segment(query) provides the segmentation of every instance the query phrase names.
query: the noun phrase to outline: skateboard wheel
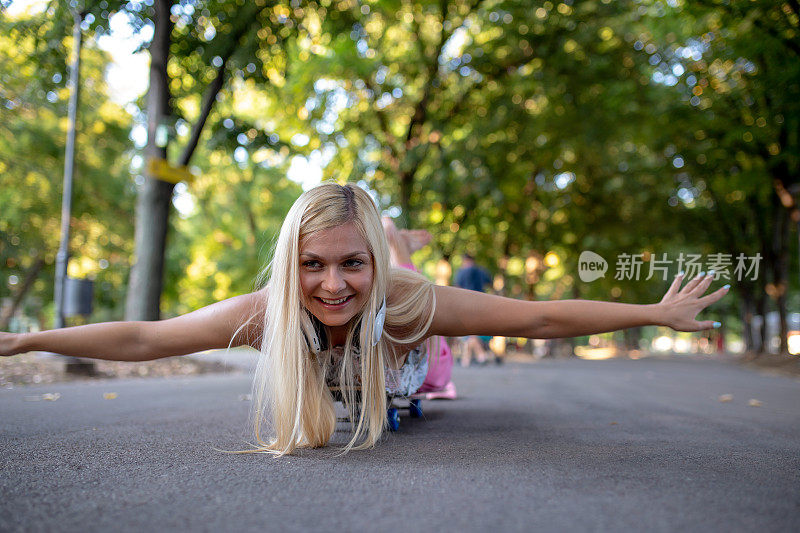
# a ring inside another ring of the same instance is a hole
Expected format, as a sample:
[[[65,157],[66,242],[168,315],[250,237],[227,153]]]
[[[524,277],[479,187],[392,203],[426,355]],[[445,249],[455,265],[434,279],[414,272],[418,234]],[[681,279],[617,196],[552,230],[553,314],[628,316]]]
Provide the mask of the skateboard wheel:
[[[421,405],[421,399],[414,399],[410,401],[409,406],[410,418],[419,418],[423,416],[423,413]]]
[[[390,431],[399,431],[400,420],[399,411],[395,408],[388,408],[387,411],[387,418]]]

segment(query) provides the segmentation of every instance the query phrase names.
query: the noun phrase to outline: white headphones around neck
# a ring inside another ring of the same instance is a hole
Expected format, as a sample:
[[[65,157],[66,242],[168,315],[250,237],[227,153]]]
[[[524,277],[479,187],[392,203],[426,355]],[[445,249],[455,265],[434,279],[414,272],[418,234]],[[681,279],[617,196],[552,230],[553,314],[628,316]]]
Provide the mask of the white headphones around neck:
[[[320,339],[319,334],[325,335],[324,325],[318,329],[317,325],[318,321],[309,311],[308,313],[309,318],[311,325],[311,330],[305,336],[309,347],[313,354],[318,354],[324,350]],[[326,345],[327,343],[327,337],[326,339]]]
[[[372,345],[374,346],[378,344],[382,335],[383,331],[386,313],[386,300],[384,296],[382,304],[375,317],[374,324]]]
[[[375,316],[374,325],[372,335],[372,345],[376,346],[381,339],[384,327],[386,312],[386,300],[384,296],[381,306]],[[308,341],[309,347],[314,354],[318,354],[328,347],[327,346],[323,347],[315,326],[316,320],[309,312],[312,324],[312,328],[308,336]],[[322,333],[324,336],[324,328]]]

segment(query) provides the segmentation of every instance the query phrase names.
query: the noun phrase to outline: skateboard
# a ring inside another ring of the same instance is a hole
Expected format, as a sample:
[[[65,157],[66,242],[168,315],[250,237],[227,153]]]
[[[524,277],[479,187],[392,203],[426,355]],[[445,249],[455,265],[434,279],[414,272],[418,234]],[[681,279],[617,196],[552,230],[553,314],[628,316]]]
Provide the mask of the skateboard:
[[[400,425],[400,410],[408,410],[410,418],[420,418],[423,416],[422,401],[422,395],[400,396],[386,394],[386,401],[387,409],[386,414],[389,430],[393,432],[399,431]],[[329,389],[336,401],[343,403],[342,391],[340,387],[330,387]],[[337,421],[350,421],[350,417],[338,417]],[[360,401],[359,393],[356,390],[356,401]]]
[[[387,395],[387,418],[390,431],[398,431],[400,426],[400,420],[399,409],[408,409],[410,418],[421,418],[423,414],[421,398],[416,395],[412,395],[408,397],[404,397],[398,396],[394,397]],[[407,405],[402,405],[395,403],[399,401],[407,401]]]

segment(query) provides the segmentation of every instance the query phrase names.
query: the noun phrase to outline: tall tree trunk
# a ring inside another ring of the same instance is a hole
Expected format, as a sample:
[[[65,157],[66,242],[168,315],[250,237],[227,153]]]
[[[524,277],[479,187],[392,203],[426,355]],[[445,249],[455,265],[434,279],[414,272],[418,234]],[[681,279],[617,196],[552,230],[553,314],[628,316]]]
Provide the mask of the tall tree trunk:
[[[769,340],[767,334],[767,296],[764,288],[764,284],[763,280],[758,280],[755,287],[757,287],[755,301],[757,314],[761,316],[762,320],[756,336],[757,345],[756,354],[760,355],[768,352],[768,348]]]
[[[127,320],[158,320],[160,316],[160,297],[163,283],[164,253],[174,184],[158,180],[147,172],[137,200],[135,234],[135,256],[128,287],[125,316]],[[148,136],[146,155],[148,159],[166,159],[167,147],[163,133],[158,131],[159,126],[165,127],[170,113],[170,96],[167,69],[171,33],[173,26],[170,16],[171,1],[158,1],[153,3],[154,15],[154,34],[150,49],[151,60],[149,86],[147,98]]]
[[[41,255],[37,255],[32,265],[28,270],[22,283],[14,295],[11,304],[0,317],[0,331],[7,331],[11,320],[25,296],[29,291],[45,263],[44,259]]]
[[[752,353],[755,349],[755,343],[753,333],[754,304],[752,291],[749,284],[740,284],[738,287],[741,300],[740,311],[743,328],[743,334],[744,348],[746,353]]]
[[[766,205],[756,205],[756,211],[759,215],[758,220],[763,221],[758,227],[757,232],[759,243],[760,252],[763,258],[763,263],[759,269],[758,275],[753,282],[756,309],[756,313],[762,317],[761,323],[756,335],[758,344],[756,354],[760,355],[770,352],[770,339],[768,335],[767,316],[769,308],[768,281],[767,277],[772,274],[776,260],[773,243],[774,229],[778,222],[778,218],[775,212],[774,195],[767,199]]]
[[[137,200],[137,215],[135,239],[135,262],[132,268],[126,305],[126,318],[130,320],[157,320],[160,316],[160,296],[163,284],[164,256],[174,184],[157,180],[154,176],[146,175],[146,180]],[[163,1],[154,2],[154,36],[150,49],[151,58],[150,83],[148,94],[148,138],[147,157],[166,160],[167,146],[163,139],[158,139],[157,132],[160,125],[167,126],[171,115],[171,99],[167,69],[173,24],[170,18],[170,7],[175,2]],[[245,34],[259,25],[258,13],[267,8],[255,3],[247,3],[233,23],[233,28],[224,44],[219,50],[222,61],[216,69],[216,75],[206,88],[201,101],[200,113],[192,128],[189,139],[177,162],[178,166],[184,167],[188,165],[197,147],[204,128],[226,79],[227,64]]]
[[[640,343],[642,335],[642,327],[635,327],[624,330],[625,334],[625,348],[628,352],[640,349]]]
[[[775,259],[772,266],[774,289],[774,297],[779,316],[779,336],[780,340],[779,353],[788,355],[788,324],[787,301],[789,249],[789,225],[790,221],[788,211],[782,208],[776,201],[776,222],[774,228],[774,235],[773,246]]]

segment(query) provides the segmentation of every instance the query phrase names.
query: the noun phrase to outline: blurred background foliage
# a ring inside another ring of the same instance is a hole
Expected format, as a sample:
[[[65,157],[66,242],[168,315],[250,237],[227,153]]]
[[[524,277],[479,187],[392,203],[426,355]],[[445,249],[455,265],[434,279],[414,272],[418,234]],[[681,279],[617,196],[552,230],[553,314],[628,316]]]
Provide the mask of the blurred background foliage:
[[[30,283],[28,296],[24,301],[26,313],[50,323],[51,317],[55,255],[59,244],[65,136],[67,117],[66,61],[68,41],[54,47],[41,41],[47,25],[32,21],[17,23],[2,18],[0,23],[0,189],[0,263],[3,271],[0,298],[14,295],[26,282]],[[70,247],[76,252],[71,269],[72,276],[84,271],[93,272],[97,287],[97,320],[118,316],[124,302],[124,288],[131,252],[133,206],[135,190],[130,173],[132,149],[129,136],[132,120],[122,107],[109,101],[104,75],[107,58],[99,50],[88,48],[83,55],[83,105],[79,116],[76,173],[81,177],[76,182]]]
[[[777,310],[782,320],[782,351],[787,350],[790,309],[797,309],[800,154],[800,10],[796,1],[644,0],[531,1],[527,0],[354,0],[284,1],[184,0],[173,2],[168,69],[172,111],[169,152],[176,160],[189,144],[214,79],[224,76],[191,162],[199,178],[175,188],[161,308],[169,316],[253,289],[282,219],[301,188],[321,178],[357,182],[370,189],[381,206],[404,226],[431,230],[435,241],[415,256],[426,273],[443,281],[460,266],[460,253],[470,252],[493,273],[496,292],[523,299],[579,298],[656,302],[669,283],[658,276],[645,282],[649,261],[667,254],[672,278],[680,253],[732,254],[733,295],[705,315],[722,321],[752,349],[765,343],[752,337],[751,318]],[[66,2],[52,2],[41,13],[0,17],[0,264],[3,272],[0,298],[14,298],[32,272],[35,279],[24,301],[43,309],[51,299],[54,255],[57,247],[67,92],[65,63],[72,20]],[[135,136],[147,113],[145,97],[127,105],[114,103],[102,76],[110,61],[96,40],[109,32],[114,13],[122,13],[140,34],[144,50],[152,33],[152,2],[75,1],[87,13],[72,250],[74,275],[96,277],[98,319],[121,318],[127,272],[131,261],[134,195],[143,178],[142,144]],[[590,249],[610,261],[607,276],[589,284],[578,279],[578,255]],[[639,281],[615,279],[615,259],[621,254],[643,254],[643,275]],[[733,274],[737,254],[762,256],[758,280],[737,280]]]

